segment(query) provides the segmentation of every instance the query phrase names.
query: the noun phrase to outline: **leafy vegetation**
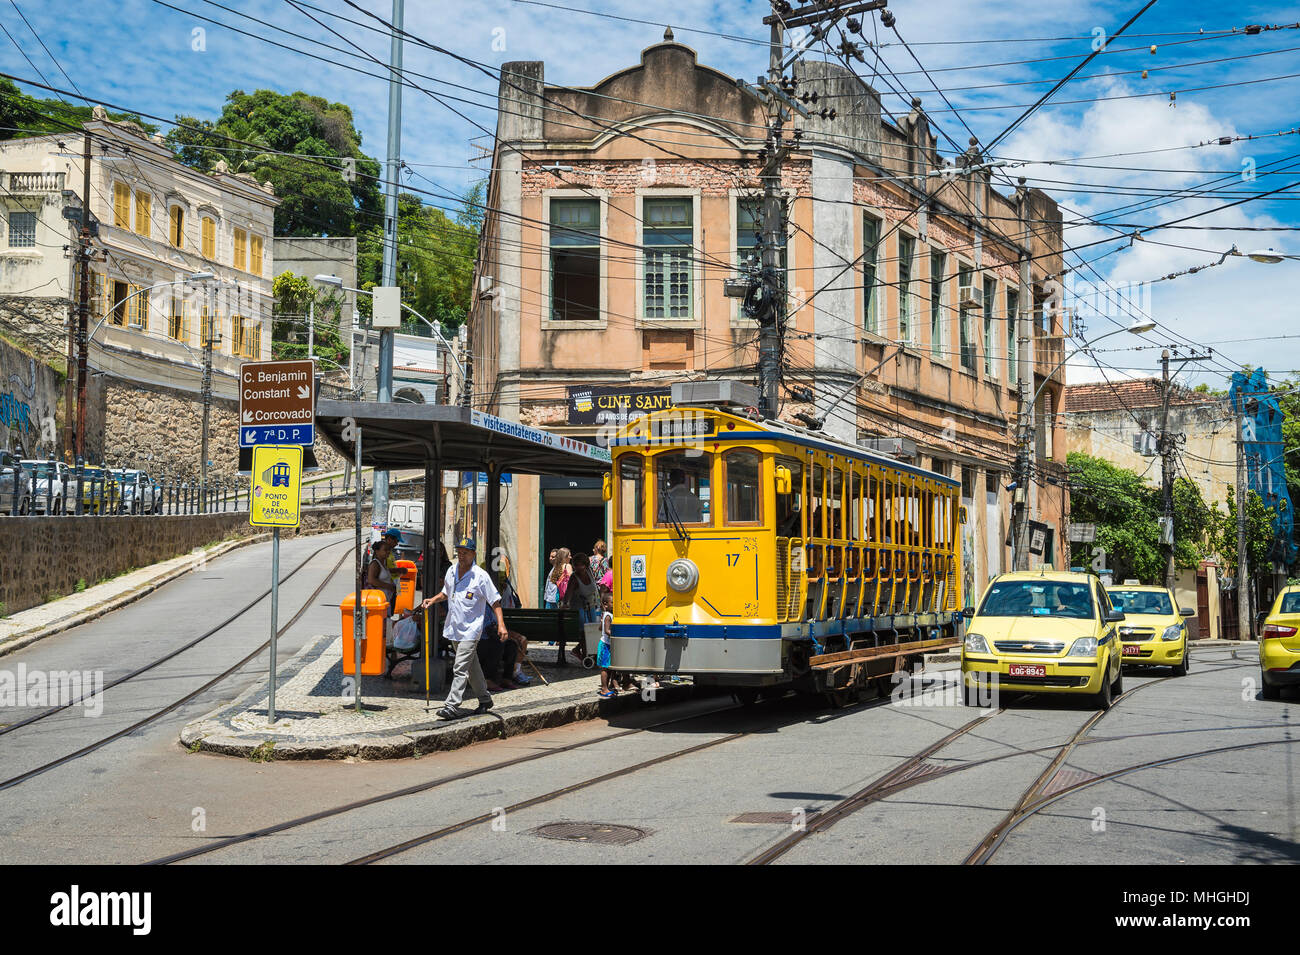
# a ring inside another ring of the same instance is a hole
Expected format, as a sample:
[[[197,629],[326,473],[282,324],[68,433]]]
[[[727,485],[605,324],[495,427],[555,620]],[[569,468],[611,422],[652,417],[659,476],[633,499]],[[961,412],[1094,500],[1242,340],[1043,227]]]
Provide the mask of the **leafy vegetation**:
[[[23,93],[16,84],[7,79],[0,78],[0,140],[5,140],[54,132],[66,132],[69,127],[77,128],[92,119],[93,106],[66,103],[56,98],[44,98]],[[135,114],[107,111],[108,118],[115,121],[130,121],[140,125],[150,136],[158,131],[158,127]],[[80,140],[76,145],[80,151]]]
[[[349,362],[350,348],[342,333],[348,322],[341,313],[345,297],[338,289],[320,287],[306,277],[285,271],[273,280],[273,313],[272,356],[276,360],[307,358],[309,313],[314,330],[311,347],[313,354],[330,365],[347,369]]]

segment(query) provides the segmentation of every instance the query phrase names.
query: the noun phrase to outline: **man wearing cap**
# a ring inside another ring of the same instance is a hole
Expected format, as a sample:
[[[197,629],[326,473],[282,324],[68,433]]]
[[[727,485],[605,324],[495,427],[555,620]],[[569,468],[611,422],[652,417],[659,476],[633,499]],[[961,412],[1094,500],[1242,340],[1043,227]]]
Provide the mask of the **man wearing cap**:
[[[508,635],[502,612],[500,596],[488,573],[475,564],[476,545],[474,538],[466,537],[457,541],[457,563],[448,568],[442,592],[424,601],[421,606],[426,609],[445,599],[449,605],[442,635],[456,646],[452,684],[442,708],[437,714],[440,719],[453,719],[470,715],[459,706],[464,695],[467,683],[478,699],[480,712],[490,709],[493,702],[488,692],[477,654],[477,643],[486,609],[491,607],[495,615],[499,635],[503,641]]]

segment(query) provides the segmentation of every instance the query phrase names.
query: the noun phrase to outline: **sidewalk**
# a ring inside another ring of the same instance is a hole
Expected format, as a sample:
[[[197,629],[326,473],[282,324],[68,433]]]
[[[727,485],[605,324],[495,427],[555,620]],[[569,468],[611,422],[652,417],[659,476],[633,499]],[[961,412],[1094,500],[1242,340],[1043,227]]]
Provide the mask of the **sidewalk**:
[[[656,691],[624,692],[609,700],[598,698],[599,670],[585,670],[569,656],[568,666],[556,667],[556,647],[545,644],[530,645],[529,658],[550,684],[546,685],[526,663],[524,669],[534,682],[524,688],[494,693],[491,711],[448,722],[435,718],[450,680],[426,703],[423,689],[412,682],[412,666],[422,677],[424,660],[400,663],[389,680],[379,676],[362,677],[362,714],[344,695],[340,636],[322,635],[307,643],[292,659],[280,667],[276,693],[276,724],[267,725],[267,680],[263,677],[231,703],[183,727],[179,742],[193,751],[260,759],[378,759],[410,757],[614,714],[645,705],[683,700],[694,693],[692,685],[665,685]],[[471,695],[461,705],[473,713],[477,704]]]
[[[0,619],[0,657],[11,653],[39,640],[87,622],[150,594],[159,587],[238,547],[267,540],[270,534],[260,534],[225,542],[127,573],[84,590]]]

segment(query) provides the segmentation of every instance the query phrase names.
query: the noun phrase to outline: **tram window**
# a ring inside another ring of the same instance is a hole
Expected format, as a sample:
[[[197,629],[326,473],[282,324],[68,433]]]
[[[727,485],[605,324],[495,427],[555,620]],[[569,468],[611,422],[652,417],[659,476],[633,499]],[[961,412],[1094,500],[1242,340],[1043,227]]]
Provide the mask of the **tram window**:
[[[919,546],[922,542],[921,489],[914,485],[910,488],[909,511],[909,520],[912,536],[911,540],[913,544]]]
[[[831,484],[828,497],[829,511],[829,537],[838,540],[844,539],[843,514],[843,470],[839,467],[832,467],[831,472]]]
[[[724,520],[729,524],[762,523],[760,482],[762,459],[759,453],[748,450],[734,450],[727,453],[724,458],[726,497],[726,510]]]
[[[874,542],[878,541],[880,537],[877,519],[878,515],[879,479],[874,475],[870,475],[868,486],[868,494],[866,502],[867,540]]]
[[[618,497],[619,521],[621,526],[640,526],[644,520],[644,462],[639,454],[628,454],[621,457],[619,463],[619,476]]]
[[[849,539],[853,541],[859,541],[863,540],[862,527],[863,512],[862,489],[863,483],[861,474],[856,471],[851,474],[850,491],[850,510]]]
[[[934,504],[935,498],[933,492],[927,488],[923,494],[922,518],[924,523],[924,546],[929,548],[934,546]]]
[[[810,507],[811,511],[810,536],[816,538],[824,537],[826,524],[825,509],[824,468],[820,465],[814,465],[812,469],[812,481],[810,491]]]
[[[661,454],[656,459],[657,525],[670,526],[674,515],[681,524],[706,524],[711,522],[710,502],[712,454],[700,452],[693,455],[682,453]]]
[[[791,493],[787,495],[777,495],[775,499],[777,518],[777,537],[802,537],[802,504],[804,497],[804,473],[802,464],[796,460],[788,458],[777,458],[776,465],[787,467],[791,473]]]
[[[894,499],[895,489],[894,482],[886,477],[883,487],[883,495],[881,499],[882,518],[881,527],[882,541],[893,544],[895,531],[894,523],[895,505]]]

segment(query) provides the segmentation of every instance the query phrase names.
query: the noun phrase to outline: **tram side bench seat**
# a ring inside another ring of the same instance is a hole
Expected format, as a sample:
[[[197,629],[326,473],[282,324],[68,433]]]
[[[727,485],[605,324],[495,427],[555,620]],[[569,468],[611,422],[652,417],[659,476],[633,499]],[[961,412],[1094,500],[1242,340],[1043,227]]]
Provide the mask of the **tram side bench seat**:
[[[557,666],[565,666],[565,643],[577,645],[583,641],[584,631],[578,612],[567,609],[557,609],[512,608],[502,610],[507,627],[520,633],[531,642],[555,642],[557,646]]]

